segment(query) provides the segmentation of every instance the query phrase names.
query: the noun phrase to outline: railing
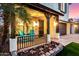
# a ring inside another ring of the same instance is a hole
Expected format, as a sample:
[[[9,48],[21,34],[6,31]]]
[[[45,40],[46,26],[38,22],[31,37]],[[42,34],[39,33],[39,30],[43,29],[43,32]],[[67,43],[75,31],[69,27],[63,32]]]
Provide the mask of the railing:
[[[48,42],[47,41],[47,37],[46,34],[42,36],[42,37],[38,35],[31,36],[29,35],[25,35],[21,37],[22,36],[17,36],[17,49],[19,50],[20,49],[27,48],[32,46],[37,45],[44,43]]]

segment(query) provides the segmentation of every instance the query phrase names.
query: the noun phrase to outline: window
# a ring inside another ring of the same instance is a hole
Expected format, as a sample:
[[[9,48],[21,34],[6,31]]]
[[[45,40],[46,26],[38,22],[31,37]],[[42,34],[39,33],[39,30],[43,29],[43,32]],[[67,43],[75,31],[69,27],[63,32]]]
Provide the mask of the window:
[[[66,3],[59,3],[58,6],[59,6],[59,10],[64,13],[66,13],[67,5]]]

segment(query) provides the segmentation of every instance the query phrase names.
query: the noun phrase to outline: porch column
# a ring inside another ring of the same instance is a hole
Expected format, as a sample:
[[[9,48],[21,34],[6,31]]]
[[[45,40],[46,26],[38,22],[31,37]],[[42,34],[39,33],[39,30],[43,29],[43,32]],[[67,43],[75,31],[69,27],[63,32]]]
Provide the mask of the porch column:
[[[50,43],[51,42],[50,33],[50,19],[52,15],[48,13],[45,13],[45,14],[47,21],[47,43]]]
[[[70,33],[70,23],[67,23],[67,35],[71,34]]]
[[[9,49],[12,56],[16,56],[17,54],[17,39],[15,37],[15,25],[16,27],[15,22],[15,16],[14,12],[11,11],[11,10],[15,10],[15,5],[14,4],[10,4],[10,8],[11,8],[10,13],[10,30],[9,28],[10,34],[9,44],[10,48]]]

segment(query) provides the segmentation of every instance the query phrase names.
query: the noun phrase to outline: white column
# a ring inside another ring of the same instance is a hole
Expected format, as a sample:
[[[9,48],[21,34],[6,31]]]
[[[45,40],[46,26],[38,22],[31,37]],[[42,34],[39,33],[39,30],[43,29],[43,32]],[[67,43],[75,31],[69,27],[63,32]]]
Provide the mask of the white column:
[[[47,43],[50,43],[51,41],[50,34],[47,34]]]
[[[10,45],[9,46],[11,47],[9,48],[12,55],[15,56],[17,55],[17,39],[11,39],[10,37],[9,42]]]

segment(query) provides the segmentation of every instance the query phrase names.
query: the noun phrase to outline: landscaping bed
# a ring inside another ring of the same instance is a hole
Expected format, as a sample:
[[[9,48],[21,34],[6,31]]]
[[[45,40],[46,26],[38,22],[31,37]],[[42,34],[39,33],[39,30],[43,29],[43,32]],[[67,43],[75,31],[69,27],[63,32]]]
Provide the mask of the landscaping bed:
[[[64,47],[64,48],[61,52],[56,55],[59,56],[79,56],[79,43],[71,42],[73,43],[71,43]]]
[[[35,47],[31,48],[32,49],[28,49],[18,52],[19,57],[20,56],[53,56],[60,52],[63,48],[63,46],[59,43],[52,41],[51,43],[45,44]]]

